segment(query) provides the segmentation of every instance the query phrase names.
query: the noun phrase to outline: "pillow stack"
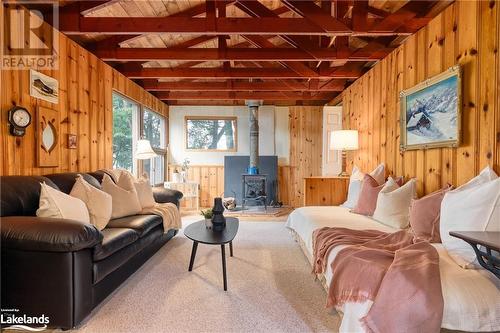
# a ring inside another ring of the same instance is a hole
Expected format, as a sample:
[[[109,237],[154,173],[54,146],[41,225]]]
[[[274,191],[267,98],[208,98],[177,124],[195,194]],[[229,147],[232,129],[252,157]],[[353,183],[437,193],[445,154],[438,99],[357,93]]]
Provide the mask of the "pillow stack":
[[[341,206],[352,209],[357,205],[361,189],[361,187],[365,174],[361,172],[357,166],[354,166],[350,180],[348,190],[348,196],[346,201]],[[385,168],[384,164],[381,164],[368,174],[377,182],[378,186],[379,185],[383,184],[385,180]]]
[[[449,231],[500,231],[500,179],[489,166],[481,171],[479,175],[460,187],[446,193],[443,199],[441,207],[440,236],[443,244],[451,258],[462,268],[474,268],[479,267],[475,253],[471,246],[462,240],[449,235]]]
[[[39,208],[35,214],[39,217],[45,217],[69,219],[75,220],[84,223],[89,223],[95,226],[99,230],[103,230],[111,219],[139,214],[143,209],[152,208],[156,204],[150,184],[148,179],[142,179],[136,180],[131,173],[117,170],[113,175],[117,179],[116,184],[108,174],[105,174],[102,181],[102,190],[95,187],[90,184],[79,174],[69,195],[64,193],[41,182],[41,188]]]

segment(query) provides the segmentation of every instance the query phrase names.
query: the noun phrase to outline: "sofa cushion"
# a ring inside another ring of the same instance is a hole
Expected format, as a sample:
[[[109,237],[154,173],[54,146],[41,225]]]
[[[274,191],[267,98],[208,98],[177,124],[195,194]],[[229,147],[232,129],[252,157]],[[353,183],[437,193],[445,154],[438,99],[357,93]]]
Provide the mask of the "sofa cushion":
[[[101,244],[97,245],[94,249],[93,259],[96,261],[101,260],[105,258],[134,242],[139,238],[139,234],[135,230],[126,228],[106,228],[101,231],[103,235],[103,240]]]
[[[127,228],[135,230],[139,235],[140,238],[147,234],[155,227],[159,225],[163,222],[161,217],[157,215],[135,215],[133,216],[129,216],[112,220],[107,224],[107,228]]]
[[[116,270],[119,269],[135,257],[144,255],[141,252],[147,247],[161,241],[163,235],[163,230],[160,226],[156,227],[144,237],[139,239],[117,252],[100,261],[95,261],[93,264],[93,282],[98,283],[110,274]]]

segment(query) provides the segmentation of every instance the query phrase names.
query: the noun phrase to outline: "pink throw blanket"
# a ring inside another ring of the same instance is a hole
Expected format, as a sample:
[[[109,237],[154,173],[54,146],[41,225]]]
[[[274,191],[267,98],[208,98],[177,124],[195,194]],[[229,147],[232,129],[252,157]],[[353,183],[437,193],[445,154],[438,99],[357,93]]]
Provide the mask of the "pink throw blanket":
[[[374,230],[352,230],[345,228],[330,228],[326,227],[313,231],[314,272],[318,274],[324,272],[328,255],[332,248],[339,245],[353,245],[340,250],[332,264],[333,277],[330,285],[327,306],[331,307],[341,305],[346,302],[361,302],[370,300],[374,303],[368,313],[361,321],[367,332],[440,332],[444,304],[440,281],[439,256],[435,248],[426,242],[413,243],[413,236],[404,230],[390,234]]]

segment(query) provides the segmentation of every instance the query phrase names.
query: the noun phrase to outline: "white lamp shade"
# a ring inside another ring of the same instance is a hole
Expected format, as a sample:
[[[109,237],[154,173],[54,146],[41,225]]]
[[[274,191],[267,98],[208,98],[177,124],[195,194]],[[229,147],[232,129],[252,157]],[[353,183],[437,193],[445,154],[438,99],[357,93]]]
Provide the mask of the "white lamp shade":
[[[150,159],[158,155],[153,151],[149,140],[142,139],[137,141],[137,148],[134,157],[135,159],[139,159],[141,160],[146,159]]]
[[[336,130],[331,132],[330,141],[330,149],[335,150],[357,150],[359,146],[358,145],[358,130]]]

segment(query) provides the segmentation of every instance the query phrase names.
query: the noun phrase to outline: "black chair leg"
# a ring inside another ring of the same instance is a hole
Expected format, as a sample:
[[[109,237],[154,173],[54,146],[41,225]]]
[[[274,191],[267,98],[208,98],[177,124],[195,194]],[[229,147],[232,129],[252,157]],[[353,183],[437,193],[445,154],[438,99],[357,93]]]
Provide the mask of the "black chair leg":
[[[232,240],[229,244],[230,252],[230,256],[233,257],[233,247]]]

